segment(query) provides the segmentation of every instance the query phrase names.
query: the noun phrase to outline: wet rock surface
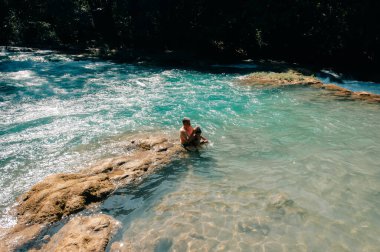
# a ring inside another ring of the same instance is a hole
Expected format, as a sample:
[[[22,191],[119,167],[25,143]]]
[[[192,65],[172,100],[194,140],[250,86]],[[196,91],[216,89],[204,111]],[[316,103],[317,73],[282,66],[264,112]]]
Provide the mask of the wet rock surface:
[[[304,75],[299,72],[292,70],[288,70],[290,71],[282,73],[266,72],[259,72],[248,75],[243,78],[239,79],[239,84],[243,85],[259,87],[275,87],[298,86],[310,86],[314,88],[321,89],[326,91],[326,95],[333,97],[340,100],[366,101],[372,103],[380,103],[380,95],[370,93],[366,92],[354,92],[342,87],[332,84],[324,84],[316,78],[312,76]]]
[[[16,250],[29,241],[37,237],[47,225],[58,221],[64,217],[82,210],[94,203],[102,201],[116,189],[123,186],[140,181],[142,177],[152,173],[164,165],[185,154],[185,150],[170,137],[161,135],[139,135],[133,137],[128,141],[130,146],[128,146],[129,152],[125,155],[105,160],[85,169],[78,173],[66,174],[57,174],[49,176],[31,188],[31,190],[22,195],[18,200],[18,204],[15,209],[18,222],[12,229],[7,232],[0,243],[0,251],[11,251]]]
[[[344,88],[338,86],[333,84],[327,84],[320,87],[322,89],[329,91],[328,94],[339,99],[350,100],[365,101],[373,103],[380,103],[380,95],[370,93],[366,92],[354,92]]]
[[[119,223],[111,217],[103,214],[82,217],[76,217],[71,220],[58,232],[49,239],[49,241],[40,248],[31,250],[29,251],[90,251],[97,252],[104,251],[112,236],[118,228]]]

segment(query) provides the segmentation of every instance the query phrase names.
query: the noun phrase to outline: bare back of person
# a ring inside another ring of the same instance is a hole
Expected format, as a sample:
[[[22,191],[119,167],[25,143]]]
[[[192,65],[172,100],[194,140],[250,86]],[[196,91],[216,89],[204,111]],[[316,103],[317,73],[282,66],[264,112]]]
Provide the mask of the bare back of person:
[[[193,135],[193,129],[190,125],[190,127],[183,127],[185,126],[181,127],[180,132],[180,140],[182,145],[190,144],[190,140],[192,135]]]

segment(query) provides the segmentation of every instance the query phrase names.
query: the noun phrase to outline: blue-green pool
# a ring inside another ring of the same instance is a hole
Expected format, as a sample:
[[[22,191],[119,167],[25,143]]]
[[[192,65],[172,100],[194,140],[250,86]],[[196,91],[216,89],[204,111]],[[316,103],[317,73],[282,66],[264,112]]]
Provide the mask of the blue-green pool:
[[[6,228],[16,223],[8,213],[16,198],[47,175],[60,172],[73,172],[100,159],[124,153],[117,141],[120,137],[141,132],[160,131],[177,134],[183,116],[191,117],[193,123],[201,126],[211,143],[199,153],[182,160],[177,160],[139,185],[120,189],[95,210],[109,214],[121,221],[122,227],[111,241],[131,244],[137,251],[377,251],[380,246],[380,164],[380,105],[363,102],[335,100],[318,90],[305,87],[273,89],[263,89],[241,86],[236,81],[242,74],[167,68],[135,64],[118,64],[107,61],[84,59],[49,51],[19,52],[1,51],[0,57],[0,225]],[[282,204],[273,204],[283,198]]]

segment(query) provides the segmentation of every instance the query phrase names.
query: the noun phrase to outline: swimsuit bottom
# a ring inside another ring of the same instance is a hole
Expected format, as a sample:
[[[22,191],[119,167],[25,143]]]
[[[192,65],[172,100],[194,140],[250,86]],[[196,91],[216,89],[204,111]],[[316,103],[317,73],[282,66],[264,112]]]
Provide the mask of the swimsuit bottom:
[[[187,147],[191,147],[189,146],[196,147],[200,144],[197,144],[197,140],[196,139],[192,139],[194,140],[188,143],[181,144],[181,146],[186,148]]]

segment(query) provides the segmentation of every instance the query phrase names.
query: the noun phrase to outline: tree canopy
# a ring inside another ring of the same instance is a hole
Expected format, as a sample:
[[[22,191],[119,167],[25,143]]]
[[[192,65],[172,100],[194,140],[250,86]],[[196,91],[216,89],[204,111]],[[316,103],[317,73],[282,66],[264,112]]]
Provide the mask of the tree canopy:
[[[227,1],[205,0],[0,0],[0,43],[6,45],[18,45],[86,48],[91,47],[105,47],[113,49],[140,49],[154,51],[176,50],[190,52],[206,58],[229,59],[254,58],[270,58],[306,62],[327,62],[338,65],[364,65],[370,67],[378,66],[380,61],[380,2],[373,0],[360,1],[356,0],[243,0]]]

